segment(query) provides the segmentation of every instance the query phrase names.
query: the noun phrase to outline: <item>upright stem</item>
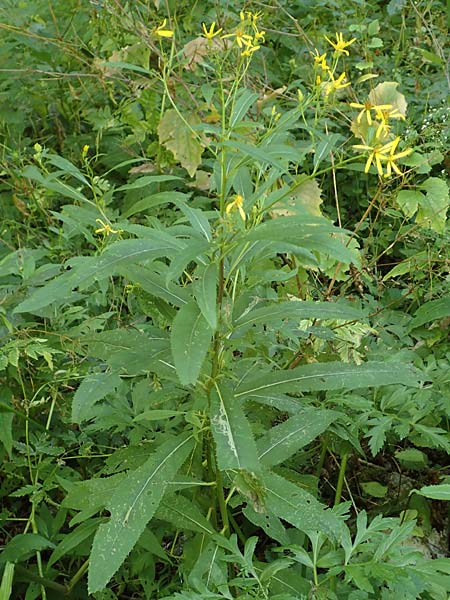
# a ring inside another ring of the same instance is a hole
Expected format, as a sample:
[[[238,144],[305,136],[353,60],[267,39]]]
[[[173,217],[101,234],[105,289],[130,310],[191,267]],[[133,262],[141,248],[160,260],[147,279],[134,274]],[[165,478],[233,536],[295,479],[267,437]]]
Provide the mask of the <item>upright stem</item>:
[[[341,499],[347,464],[349,456],[349,452],[347,451],[342,455],[339,473],[338,480],[336,488],[334,504],[335,506],[340,503]]]

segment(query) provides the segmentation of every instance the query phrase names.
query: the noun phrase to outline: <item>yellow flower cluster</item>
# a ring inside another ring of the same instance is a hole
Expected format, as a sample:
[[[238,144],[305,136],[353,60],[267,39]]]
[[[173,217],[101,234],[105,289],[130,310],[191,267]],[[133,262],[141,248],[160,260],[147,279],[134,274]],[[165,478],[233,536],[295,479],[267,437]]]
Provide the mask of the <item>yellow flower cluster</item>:
[[[380,177],[388,178],[394,173],[401,175],[402,173],[396,162],[410,154],[413,149],[406,149],[397,153],[397,148],[400,142],[401,138],[398,136],[386,142],[391,133],[391,125],[388,121],[399,119],[405,120],[405,116],[393,104],[383,104],[375,105],[369,99],[364,104],[353,102],[349,104],[352,108],[361,109],[356,119],[356,123],[362,126],[367,133],[367,138],[374,141],[365,144],[352,146],[354,149],[365,152],[369,152],[365,167],[365,173],[369,171],[371,165],[374,164]],[[365,135],[360,136],[367,142]]]
[[[394,140],[389,142],[386,144],[377,144],[373,146],[363,145],[354,145],[353,148],[359,150],[370,152],[365,167],[365,172],[368,172],[372,163],[376,165],[377,171],[381,178],[383,176],[386,178],[390,177],[393,171],[399,175],[403,175],[396,162],[396,161],[409,155],[412,151],[412,149],[407,149],[403,151],[396,153],[396,150],[401,138],[398,135]],[[386,172],[383,171],[383,162],[386,167]]]
[[[260,30],[258,26],[258,19],[262,16],[262,12],[240,11],[240,23],[233,33],[223,35],[221,39],[230,38],[234,38],[235,42],[241,51],[241,57],[251,57],[252,54],[260,48],[265,39],[265,32]],[[203,31],[206,38],[205,33],[206,26]]]
[[[232,210],[238,210],[239,213],[241,218],[245,223],[246,219],[246,214],[243,207],[244,201],[244,197],[240,194],[236,194],[235,199],[233,201],[228,203],[225,209],[226,210],[226,214],[230,214]]]
[[[346,42],[342,33],[336,33],[336,41],[334,42],[325,36],[325,38],[331,45],[334,49],[334,57],[333,66],[330,66],[327,61],[327,53],[322,54],[315,48],[315,53],[311,53],[313,57],[316,70],[315,83],[318,86],[322,86],[326,96],[349,86],[350,82],[346,80],[346,73],[342,72],[340,75],[336,76],[336,68],[339,57],[344,54],[350,55],[346,48],[356,41],[356,37]]]

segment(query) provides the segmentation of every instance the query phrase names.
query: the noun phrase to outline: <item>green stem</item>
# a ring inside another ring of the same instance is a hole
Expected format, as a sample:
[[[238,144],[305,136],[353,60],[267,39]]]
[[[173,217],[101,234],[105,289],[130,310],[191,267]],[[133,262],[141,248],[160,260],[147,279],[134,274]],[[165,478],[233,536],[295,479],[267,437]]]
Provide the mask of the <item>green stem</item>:
[[[345,476],[347,464],[349,456],[349,452],[345,452],[342,456],[341,461],[338,479],[335,495],[334,506],[338,505],[341,500],[342,492]]]
[[[219,505],[223,529],[222,528],[222,532],[227,538],[229,534],[229,521],[228,512],[225,500],[224,493],[222,475],[220,470],[216,465],[217,498]]]
[[[321,474],[324,464],[328,448],[328,437],[326,434],[323,438],[321,452],[319,459],[319,460],[316,471],[316,477],[319,478]]]
[[[72,590],[75,586],[80,580],[83,576],[87,570],[89,565],[89,559],[87,559],[82,565],[71,579],[67,587],[67,594],[70,594]]]

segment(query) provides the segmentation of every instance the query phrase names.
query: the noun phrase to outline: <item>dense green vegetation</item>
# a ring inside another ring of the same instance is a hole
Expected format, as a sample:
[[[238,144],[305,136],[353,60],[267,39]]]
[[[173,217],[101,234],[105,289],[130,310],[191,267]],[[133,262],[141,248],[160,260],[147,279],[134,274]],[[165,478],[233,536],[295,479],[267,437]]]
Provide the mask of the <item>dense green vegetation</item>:
[[[420,0],[325,2],[286,0],[255,2],[160,0],[3,0],[0,6],[0,128],[0,458],[0,599],[134,599],[200,600],[218,598],[293,600],[446,600],[450,594],[450,394],[448,204],[449,81],[445,3]]]

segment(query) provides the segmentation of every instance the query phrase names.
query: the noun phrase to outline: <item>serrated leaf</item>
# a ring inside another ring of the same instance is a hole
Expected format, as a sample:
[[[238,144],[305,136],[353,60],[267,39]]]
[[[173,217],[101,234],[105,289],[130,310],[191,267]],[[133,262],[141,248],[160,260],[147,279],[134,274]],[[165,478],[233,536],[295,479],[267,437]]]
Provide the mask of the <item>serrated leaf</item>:
[[[442,484],[438,485],[424,486],[418,490],[412,490],[416,493],[425,497],[436,500],[450,501],[450,484]]]
[[[212,335],[211,329],[196,303],[192,301],[180,308],[172,324],[171,337],[171,346],[176,370],[181,383],[184,385],[194,385],[197,381],[201,368],[207,354]]]
[[[300,449],[308,444],[327,429],[332,422],[337,419],[340,414],[332,411],[310,408],[306,408],[298,414],[292,417],[268,431],[264,436],[257,440],[257,444],[259,459],[264,466],[273,466],[279,464],[291,456]]]
[[[197,125],[201,122],[198,116],[194,113],[184,113],[185,122],[174,109],[169,109],[163,115],[158,126],[158,133],[160,143],[172,152],[174,156],[188,172],[192,178],[200,164],[204,147],[199,140],[199,136],[195,133],[191,127]]]
[[[188,291],[182,287],[166,281],[163,277],[149,268],[142,266],[131,265],[119,272],[130,281],[140,286],[143,290],[152,295],[158,297],[175,306],[180,307],[187,303],[190,297]]]
[[[65,534],[61,542],[57,546],[49,558],[47,565],[49,567],[59,560],[62,557],[70,552],[92,535],[94,534],[98,527],[104,520],[103,518],[97,518],[93,519],[90,519],[86,521],[69,533]]]
[[[409,325],[409,330],[420,326],[428,322],[444,318],[450,316],[450,296],[444,296],[442,298],[427,302],[419,307]]]
[[[201,512],[194,503],[181,494],[168,495],[161,503],[156,514],[157,518],[173,524],[178,529],[184,529],[190,531],[194,531],[199,533],[213,535],[215,531],[211,524]]]
[[[259,98],[259,94],[258,94],[247,89],[241,88],[237,96],[236,100],[233,104],[233,110],[232,114],[230,118],[230,127],[232,128],[242,120],[251,106]]]
[[[357,308],[345,303],[319,302],[295,300],[277,303],[261,308],[256,308],[237,318],[235,322],[235,331],[239,329],[259,323],[266,324],[286,319],[331,319],[354,320],[363,320],[365,317],[363,312]]]
[[[10,562],[13,563],[19,562],[25,560],[37,551],[43,550],[49,548],[54,548],[55,546],[50,540],[38,534],[18,534],[11,539],[2,550],[0,557],[0,563]]]
[[[113,495],[107,506],[111,514],[109,522],[100,526],[95,536],[90,557],[88,583],[89,593],[102,591],[137,542],[145,527],[155,513],[162,499],[168,483],[173,479],[193,447],[193,436],[185,434],[162,444],[146,463],[126,476]]]
[[[120,384],[121,380],[117,373],[95,373],[85,377],[75,393],[72,404],[72,415],[71,419],[73,423],[80,423],[91,418],[96,415],[93,409],[95,404],[109,394],[114,392]]]
[[[342,520],[310,494],[293,483],[273,473],[265,473],[263,479],[266,488],[265,503],[268,510],[289,523],[304,533],[319,531],[334,539],[340,539],[345,526]]]
[[[211,395],[211,412],[210,416],[212,433],[216,444],[218,465],[221,470],[232,469],[238,469],[256,473],[260,469],[255,441],[248,421],[239,401],[235,398],[230,390],[224,386],[220,387],[217,384]]]
[[[217,294],[218,266],[214,263],[210,263],[201,274],[199,279],[194,282],[194,294],[198,305],[203,315],[211,329],[215,331],[217,327]]]
[[[158,231],[151,231],[151,237],[144,239],[122,240],[114,243],[106,248],[105,252],[101,256],[93,257],[77,257],[68,262],[72,269],[66,272],[37,290],[15,308],[14,312],[33,312],[41,309],[56,301],[62,300],[68,296],[74,288],[83,285],[88,285],[96,280],[108,278],[125,265],[134,264],[144,261],[178,253],[184,248],[184,243],[164,232]]]
[[[339,389],[353,389],[400,383],[416,387],[420,378],[419,372],[409,365],[401,363],[391,363],[371,362],[358,365],[336,362],[329,362],[304,365],[291,370],[281,370],[245,381],[239,385],[235,393],[237,397],[255,394],[260,394],[274,390],[281,391],[309,391]]]

